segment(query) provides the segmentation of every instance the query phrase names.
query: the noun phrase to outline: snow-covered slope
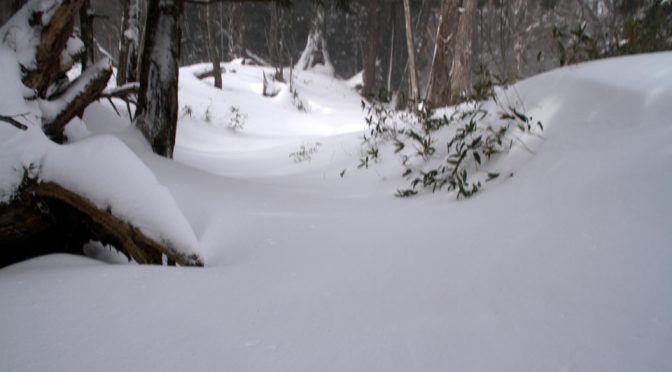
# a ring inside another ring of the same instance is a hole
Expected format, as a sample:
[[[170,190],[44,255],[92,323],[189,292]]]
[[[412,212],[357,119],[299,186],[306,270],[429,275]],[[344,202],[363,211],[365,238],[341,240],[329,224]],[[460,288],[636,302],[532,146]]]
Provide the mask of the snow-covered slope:
[[[594,62],[550,72],[516,84],[515,91],[531,115],[545,124],[543,136],[501,158],[495,166],[512,173],[469,201],[455,201],[453,195],[437,194],[402,200],[391,195],[406,184],[393,157],[367,170],[356,170],[363,123],[358,98],[340,81],[303,72],[295,80],[299,96],[310,105],[310,113],[297,112],[286,85],[276,98],[261,98],[261,68],[228,64],[221,93],[190,77],[199,66],[183,69],[180,99],[186,107],[178,131],[177,163],[157,158],[135,140],[137,134],[101,106],[91,108],[83,120],[116,122],[115,129],[88,126],[92,132],[113,132],[131,146],[170,191],[195,231],[208,268],[190,270],[103,264],[88,259],[65,256],[44,257],[0,270],[0,358],[6,370],[307,371],[546,371],[666,371],[672,369],[672,198],[668,197],[672,181],[672,52]],[[242,130],[227,128],[232,105],[248,116]],[[320,142],[310,161],[296,162],[288,154]]]

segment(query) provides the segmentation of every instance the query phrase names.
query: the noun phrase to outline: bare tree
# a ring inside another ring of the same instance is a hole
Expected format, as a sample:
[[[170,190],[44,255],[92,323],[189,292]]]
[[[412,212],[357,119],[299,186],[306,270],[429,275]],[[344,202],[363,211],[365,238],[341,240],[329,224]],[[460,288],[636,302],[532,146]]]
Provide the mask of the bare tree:
[[[243,35],[244,28],[243,15],[244,13],[240,3],[232,2],[228,4],[228,24],[227,26],[228,40],[229,58],[231,59],[244,57],[244,39]]]
[[[430,76],[427,92],[427,99],[432,105],[436,107],[448,105],[451,100],[451,94],[449,81],[451,73],[450,69],[455,53],[455,37],[459,16],[459,0],[443,0],[441,7],[440,15]]]
[[[135,82],[137,78],[138,53],[140,36],[140,0],[123,0],[123,13],[120,45],[118,61],[117,81],[117,85],[120,86],[128,82]]]
[[[472,65],[473,45],[475,21],[475,16],[477,0],[463,0],[463,9],[459,18],[458,27],[455,37],[455,53],[451,69],[452,73],[450,84],[450,90],[452,95],[453,103],[466,95],[471,89],[471,79]]]
[[[419,98],[419,92],[416,66],[415,59],[415,51],[411,18],[410,0],[404,0],[404,10],[406,33],[406,38],[408,57],[408,74],[410,78],[410,105],[415,108]]]
[[[371,97],[375,95],[378,88],[379,88],[378,73],[379,36],[380,30],[380,26],[378,21],[380,16],[380,0],[369,0],[368,15],[367,38],[367,45],[363,75],[363,89],[362,93],[364,97]]]
[[[219,48],[217,27],[219,19],[219,4],[209,4],[205,7],[207,30],[208,54],[213,66],[214,86],[219,89],[222,89],[221,54]]]

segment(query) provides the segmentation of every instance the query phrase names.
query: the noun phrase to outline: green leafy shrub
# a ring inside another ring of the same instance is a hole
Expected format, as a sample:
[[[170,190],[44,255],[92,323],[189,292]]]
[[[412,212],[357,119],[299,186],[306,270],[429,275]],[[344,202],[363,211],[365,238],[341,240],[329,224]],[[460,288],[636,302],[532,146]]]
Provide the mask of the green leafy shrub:
[[[543,125],[524,113],[523,109],[510,105],[504,106],[498,94],[505,94],[503,90],[498,93],[496,87],[503,84],[503,80],[481,67],[476,71],[479,78],[468,101],[456,107],[451,114],[437,115],[429,104],[423,103],[417,113],[402,113],[391,111],[381,102],[361,103],[366,115],[367,132],[365,132],[359,168],[368,168],[370,161],[380,161],[380,145],[391,143],[404,169],[402,176],[409,180],[409,188],[397,190],[396,197],[408,197],[417,195],[421,189],[436,191],[445,189],[456,194],[457,199],[468,198],[479,192],[484,183],[500,177],[498,172],[478,172],[493,156],[507,151],[514,145],[514,136],[511,132],[512,127],[524,133],[532,133],[543,130]],[[495,116],[487,110],[488,102],[494,102],[497,112]],[[444,144],[439,143],[439,138],[448,138]]]

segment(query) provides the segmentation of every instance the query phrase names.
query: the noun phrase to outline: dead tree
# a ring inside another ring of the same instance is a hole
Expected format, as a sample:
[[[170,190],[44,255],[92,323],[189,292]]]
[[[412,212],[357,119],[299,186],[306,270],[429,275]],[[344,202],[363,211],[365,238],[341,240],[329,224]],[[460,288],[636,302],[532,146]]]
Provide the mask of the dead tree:
[[[307,70],[315,68],[317,66],[324,66],[327,70],[333,72],[333,68],[330,60],[325,37],[325,20],[324,9],[322,5],[315,4],[313,7],[313,13],[314,17],[312,22],[311,27],[307,40],[306,45],[296,65],[296,68],[302,70]]]
[[[199,257],[182,253],[180,249],[167,243],[150,238],[137,227],[114,215],[110,208],[101,208],[82,195],[56,183],[42,181],[31,172],[25,171],[21,184],[9,202],[0,204],[0,267],[9,264],[39,255],[58,252],[81,253],[83,243],[93,240],[112,245],[139,263],[161,264],[164,257],[170,261],[181,265],[203,266]],[[43,116],[42,130],[55,140],[64,140],[63,128],[90,103],[99,98],[111,75],[111,61],[104,59],[88,67],[79,78],[68,84],[62,84],[63,76],[80,55],[79,51],[67,51],[66,46],[73,32],[74,21],[84,0],[59,0],[49,11],[49,17],[43,17],[41,10],[33,13],[22,27],[32,29],[32,35],[36,35],[35,64],[21,68],[23,84],[33,89],[41,101],[40,105]],[[29,130],[28,126],[14,117],[0,116],[0,121],[13,126],[18,130]],[[0,35],[2,43],[8,43],[8,35]],[[9,42],[8,46],[20,44]]]

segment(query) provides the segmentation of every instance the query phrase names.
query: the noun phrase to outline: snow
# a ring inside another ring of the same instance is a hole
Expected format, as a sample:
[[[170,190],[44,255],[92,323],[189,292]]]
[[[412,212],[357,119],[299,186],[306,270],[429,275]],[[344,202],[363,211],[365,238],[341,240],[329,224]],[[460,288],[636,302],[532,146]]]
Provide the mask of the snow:
[[[9,47],[17,53],[17,58],[20,64],[30,70],[36,67],[35,54],[35,50],[39,42],[41,27],[31,27],[29,24],[29,19],[33,13],[41,13],[41,25],[47,24],[50,20],[58,5],[63,0],[32,0],[24,6],[11,18],[6,23],[0,27],[0,41],[5,45]]]
[[[4,83],[0,91],[0,115],[11,116],[28,125],[28,130],[22,131],[3,123],[0,129],[0,205],[9,202],[15,195],[25,175],[40,182],[54,182],[87,198],[101,209],[108,210],[115,216],[136,226],[149,237],[165,243],[177,251],[188,255],[199,254],[199,245],[192,228],[177,205],[169,190],[158,181],[151,170],[118,138],[106,135],[90,136],[86,124],[75,118],[67,131],[81,140],[71,144],[60,146],[48,139],[41,130],[41,124],[44,118],[54,118],[65,104],[74,98],[67,93],[53,101],[26,102],[27,90],[22,84],[16,54],[4,46],[0,46],[0,76]],[[85,84],[101,69],[109,68],[111,61],[105,58],[95,64],[73,83],[75,87]],[[124,175],[124,180],[120,182],[120,175]]]
[[[56,97],[49,100],[39,100],[39,104],[43,119],[47,122],[52,122],[67,109],[70,104],[80,95],[84,92],[87,86],[91,85],[94,80],[99,78],[106,71],[111,70],[112,65],[112,61],[106,57],[104,57],[88,68],[76,79],[72,83],[65,91]]]
[[[227,63],[223,91],[212,88],[212,78],[201,82],[193,76],[206,65],[182,68],[180,79],[180,122],[174,162],[152,155],[135,130],[101,103],[88,109],[79,127],[80,139],[58,151],[86,154],[110,147],[125,158],[142,160],[129,175],[155,174],[157,183],[165,186],[192,229],[206,263],[204,270],[105,264],[85,258],[54,254],[0,269],[0,357],[6,370],[94,370],[371,371],[519,371],[535,370],[664,371],[672,369],[672,250],[670,185],[672,181],[670,106],[672,99],[672,52],[613,59],[563,68],[517,83],[507,96],[523,102],[528,113],[545,125],[542,137],[531,137],[490,166],[514,176],[502,178],[472,199],[457,202],[451,193],[425,194],[409,199],[393,198],[394,191],[407,185],[400,165],[389,151],[368,170],[356,170],[364,119],[357,95],[343,82],[312,71],[295,71],[295,89],[311,110],[302,113],[293,104],[288,84],[277,83],[281,92],[274,98],[262,97],[262,72],[272,73],[272,69]],[[227,126],[231,106],[248,116],[244,127],[234,131]],[[296,163],[288,154],[320,142],[311,159]],[[109,179],[92,188],[108,189],[119,183]],[[75,179],[55,168],[51,175]],[[100,162],[114,162],[112,154]]]

